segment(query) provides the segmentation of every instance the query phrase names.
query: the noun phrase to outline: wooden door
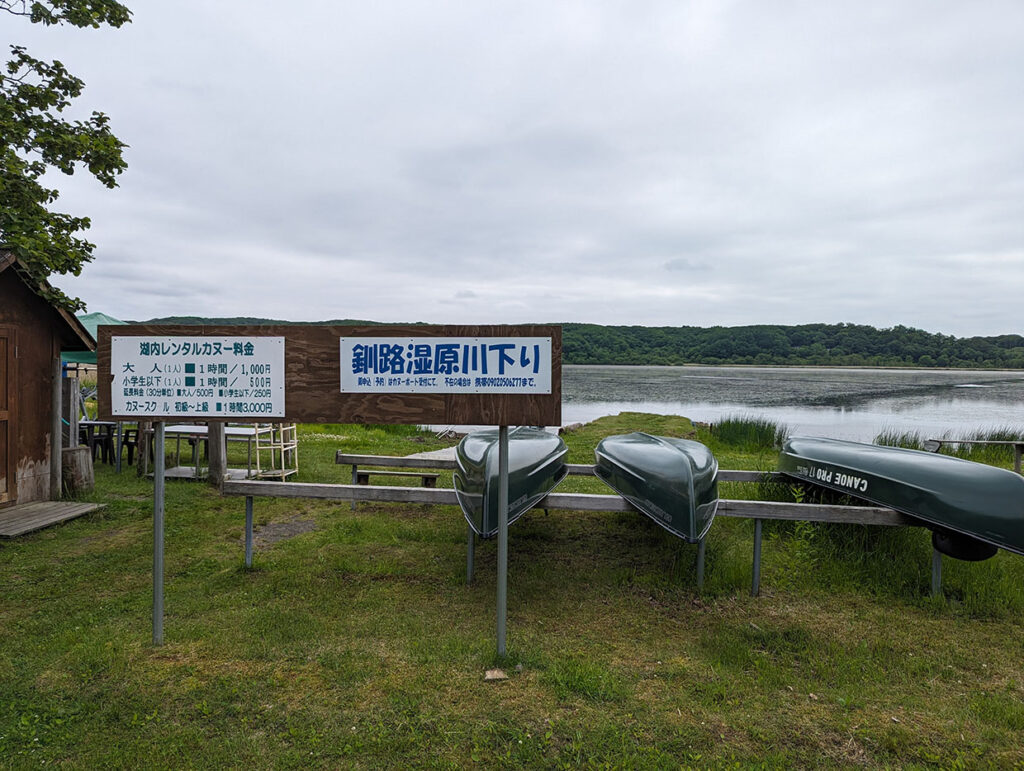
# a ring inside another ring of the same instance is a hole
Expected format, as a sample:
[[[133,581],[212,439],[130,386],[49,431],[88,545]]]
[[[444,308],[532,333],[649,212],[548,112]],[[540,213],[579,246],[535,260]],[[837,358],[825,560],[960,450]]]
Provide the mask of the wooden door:
[[[0,506],[14,502],[17,498],[16,481],[16,457],[17,459],[15,414],[16,400],[16,381],[15,368],[16,340],[14,328],[8,327],[0,327]]]

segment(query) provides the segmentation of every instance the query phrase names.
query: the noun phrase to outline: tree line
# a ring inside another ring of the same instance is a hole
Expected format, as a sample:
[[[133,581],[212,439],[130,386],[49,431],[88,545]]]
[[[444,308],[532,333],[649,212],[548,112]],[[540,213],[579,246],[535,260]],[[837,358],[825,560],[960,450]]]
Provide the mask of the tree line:
[[[882,329],[856,324],[758,325],[731,327],[663,327],[611,326],[569,323],[563,325],[563,361],[568,364],[591,364],[670,365],[693,364],[962,367],[1024,369],[1024,337],[1015,334],[986,337],[959,338],[903,326]]]
[[[881,329],[870,326],[850,324],[756,325],[733,327],[653,327],[563,323],[563,362],[569,364],[672,365],[696,364],[715,365],[787,365],[988,368],[1024,369],[1024,337],[1018,335],[960,338],[903,326]],[[300,323],[374,325],[379,322],[360,320],[335,320],[323,322],[290,322],[248,317],[223,318],[171,317],[146,322],[170,324],[236,324],[247,325]]]

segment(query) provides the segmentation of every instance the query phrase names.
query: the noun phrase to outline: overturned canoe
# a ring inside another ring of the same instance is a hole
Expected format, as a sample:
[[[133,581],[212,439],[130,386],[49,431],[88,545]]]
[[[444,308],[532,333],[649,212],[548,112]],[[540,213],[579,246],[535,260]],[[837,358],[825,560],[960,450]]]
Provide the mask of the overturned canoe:
[[[825,438],[791,437],[785,442],[779,458],[779,470],[787,475],[888,507],[919,519],[933,531],[933,545],[941,552],[960,559],[978,560],[993,556],[997,547],[1024,554],[1024,477],[1003,469],[940,454]]]
[[[567,475],[566,461],[567,447],[561,438],[540,428],[518,427],[509,430],[508,486],[508,524],[510,525],[542,499]],[[459,444],[456,452],[457,468],[454,477],[454,485],[461,508],[470,527],[483,538],[490,538],[498,533],[498,501],[499,431],[494,429],[471,432]]]
[[[696,542],[703,538],[710,527],[718,507],[717,475],[718,469],[717,461],[705,445],[689,440],[654,436],[639,432],[610,436],[601,441],[595,451],[595,474],[611,488],[638,509],[668,531],[690,542]]]

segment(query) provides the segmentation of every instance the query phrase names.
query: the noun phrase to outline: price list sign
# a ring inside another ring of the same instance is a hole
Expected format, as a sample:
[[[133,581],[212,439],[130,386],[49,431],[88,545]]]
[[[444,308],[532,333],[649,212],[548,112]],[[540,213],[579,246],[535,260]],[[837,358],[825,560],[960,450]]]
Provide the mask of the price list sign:
[[[283,418],[285,413],[285,338],[270,336],[112,336],[110,348],[111,411],[114,415],[132,417],[174,417],[193,420],[224,419]]]

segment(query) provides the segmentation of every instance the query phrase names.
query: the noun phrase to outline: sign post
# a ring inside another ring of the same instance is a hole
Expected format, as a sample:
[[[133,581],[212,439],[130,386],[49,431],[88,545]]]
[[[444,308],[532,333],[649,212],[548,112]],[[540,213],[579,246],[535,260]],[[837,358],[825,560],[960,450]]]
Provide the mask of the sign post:
[[[219,419],[250,420],[284,416],[284,336],[195,335],[192,329],[176,330],[187,334],[132,334],[133,327],[114,327],[117,333],[101,334],[104,363],[103,372],[109,379],[109,390],[101,388],[101,411],[129,419],[157,418],[154,423],[153,584],[152,628],[154,646],[163,644],[164,589],[165,471],[165,417],[189,421]]]
[[[164,533],[165,493],[165,425],[162,420],[154,423],[155,440],[154,463],[154,518],[153,599],[152,620],[154,645],[162,645],[163,640]]]
[[[506,650],[507,569],[508,557],[508,426],[500,426],[499,431],[499,468],[498,513],[497,574],[496,580],[497,586],[497,652],[499,656],[505,656]]]

